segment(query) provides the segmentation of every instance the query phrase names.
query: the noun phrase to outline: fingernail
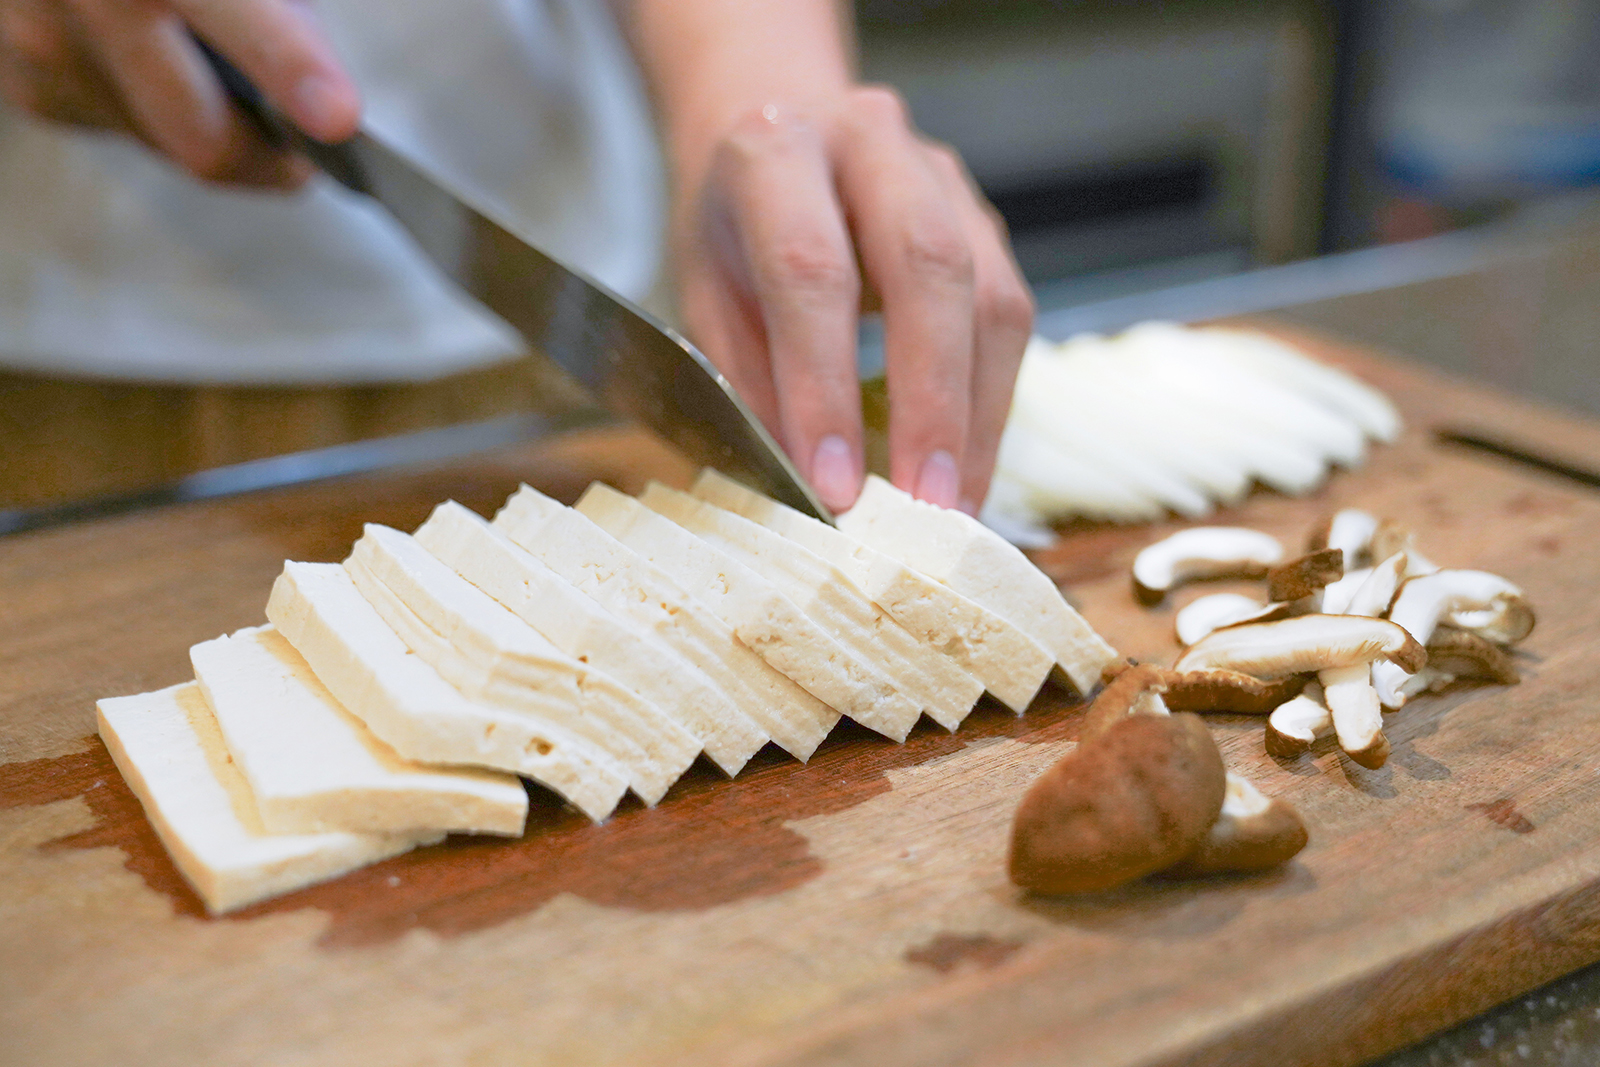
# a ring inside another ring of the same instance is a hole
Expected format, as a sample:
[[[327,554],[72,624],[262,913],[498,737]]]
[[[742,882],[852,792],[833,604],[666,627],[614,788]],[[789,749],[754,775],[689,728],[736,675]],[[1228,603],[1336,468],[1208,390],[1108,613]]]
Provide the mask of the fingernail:
[[[845,439],[838,435],[828,435],[820,441],[814,453],[811,476],[812,484],[824,503],[833,511],[845,511],[852,505],[859,493],[860,479],[853,450]]]
[[[948,508],[956,507],[959,490],[959,477],[955,461],[947,451],[939,450],[927,457],[922,466],[916,486],[915,496],[924,501]]]
[[[296,85],[294,98],[295,112],[294,117],[299,125],[314,136],[325,138],[336,136],[345,122],[343,92],[334,81],[322,75],[308,75]]]

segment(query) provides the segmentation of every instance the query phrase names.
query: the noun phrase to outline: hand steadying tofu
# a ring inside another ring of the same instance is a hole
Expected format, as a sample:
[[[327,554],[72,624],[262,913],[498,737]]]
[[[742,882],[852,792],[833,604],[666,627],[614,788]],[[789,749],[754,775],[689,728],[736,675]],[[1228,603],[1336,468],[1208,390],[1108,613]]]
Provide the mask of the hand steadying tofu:
[[[575,508],[649,561],[672,570],[677,579],[726,623],[741,642],[830,707],[895,741],[903,741],[921,713],[918,705],[897,691],[889,676],[864,661],[819,626],[769,580],[728,553],[609,486],[595,482],[585,493]],[[833,719],[818,720],[818,743],[833,726]]]
[[[708,467],[700,473],[690,492],[697,498],[747,518],[807,548],[839,569],[859,590],[915,636],[950,656],[981,681],[989,692],[1021,715],[1045,681],[1054,663],[1054,655],[1022,629],[960,593],[885,554],[867,546],[827,524],[743,486]]]
[[[983,684],[950,657],[919,641],[865,596],[839,570],[809,550],[749,520],[661,484],[652,482],[640,497],[640,502],[726,551],[768,577],[810,617],[860,657],[880,668],[927,715],[949,731],[957,728],[983,692]]]

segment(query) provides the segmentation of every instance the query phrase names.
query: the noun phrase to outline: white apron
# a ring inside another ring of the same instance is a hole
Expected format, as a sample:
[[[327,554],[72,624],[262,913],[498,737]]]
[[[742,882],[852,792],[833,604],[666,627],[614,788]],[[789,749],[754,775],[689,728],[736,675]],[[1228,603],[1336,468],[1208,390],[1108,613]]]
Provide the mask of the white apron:
[[[474,309],[422,258],[387,216],[322,177],[295,195],[223,190],[194,183],[129,140],[41,125],[0,109],[0,367],[64,376],[198,384],[346,384],[427,380],[515,356],[516,343],[496,321]],[[638,79],[603,0],[323,0],[320,13],[365,97],[367,126],[519,221],[540,245],[630,297],[649,291],[659,262],[663,216],[660,165]]]

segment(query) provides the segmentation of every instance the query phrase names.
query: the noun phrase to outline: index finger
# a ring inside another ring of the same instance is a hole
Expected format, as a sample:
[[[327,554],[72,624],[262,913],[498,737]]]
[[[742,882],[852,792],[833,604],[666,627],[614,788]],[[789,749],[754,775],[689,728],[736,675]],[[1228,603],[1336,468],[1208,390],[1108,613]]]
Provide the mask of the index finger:
[[[268,101],[311,137],[328,142],[342,141],[355,133],[360,117],[359,93],[306,6],[293,0],[170,0],[173,8],[199,36],[234,63],[259,89]]]

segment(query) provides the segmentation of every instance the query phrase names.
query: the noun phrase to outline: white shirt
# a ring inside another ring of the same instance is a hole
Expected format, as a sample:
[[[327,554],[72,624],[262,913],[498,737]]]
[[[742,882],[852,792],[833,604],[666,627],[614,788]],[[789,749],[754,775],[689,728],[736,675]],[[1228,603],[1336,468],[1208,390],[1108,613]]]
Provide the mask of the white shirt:
[[[0,366],[50,374],[185,383],[346,383],[425,380],[510,358],[519,348],[505,327],[471,304],[411,246],[408,236],[379,209],[321,176],[294,195],[220,189],[194,182],[128,139],[49,127],[0,110]],[[662,172],[637,75],[602,0],[322,0],[321,16],[365,97],[365,126],[517,221],[536,243],[623,294],[641,297],[653,283],[662,241]]]

